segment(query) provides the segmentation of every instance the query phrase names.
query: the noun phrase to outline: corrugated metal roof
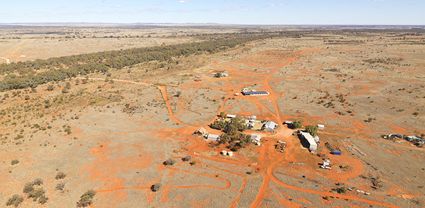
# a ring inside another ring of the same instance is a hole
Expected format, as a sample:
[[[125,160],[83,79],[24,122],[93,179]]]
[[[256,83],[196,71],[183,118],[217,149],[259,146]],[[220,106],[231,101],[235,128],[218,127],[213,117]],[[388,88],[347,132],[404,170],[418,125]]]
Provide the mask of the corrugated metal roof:
[[[243,95],[269,95],[269,92],[265,91],[251,91],[247,92],[242,92]]]
[[[302,132],[301,130],[300,134],[305,138],[303,139],[306,139],[310,145],[318,146],[317,145],[317,144],[313,136],[310,134],[306,132]]]

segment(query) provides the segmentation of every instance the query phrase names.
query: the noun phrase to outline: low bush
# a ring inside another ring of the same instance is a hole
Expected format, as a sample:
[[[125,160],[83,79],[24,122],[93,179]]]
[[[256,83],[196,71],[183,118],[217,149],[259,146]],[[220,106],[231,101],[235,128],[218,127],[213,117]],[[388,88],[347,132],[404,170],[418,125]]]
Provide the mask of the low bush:
[[[64,179],[66,176],[66,174],[62,172],[58,172],[55,177],[56,180]]]
[[[24,199],[21,195],[16,194],[14,195],[10,198],[8,200],[6,203],[6,206],[12,206],[17,207],[22,203]]]
[[[77,207],[87,207],[91,205],[92,205],[94,197],[96,194],[96,192],[92,190],[90,190],[86,192],[80,197],[80,199],[77,203]]]

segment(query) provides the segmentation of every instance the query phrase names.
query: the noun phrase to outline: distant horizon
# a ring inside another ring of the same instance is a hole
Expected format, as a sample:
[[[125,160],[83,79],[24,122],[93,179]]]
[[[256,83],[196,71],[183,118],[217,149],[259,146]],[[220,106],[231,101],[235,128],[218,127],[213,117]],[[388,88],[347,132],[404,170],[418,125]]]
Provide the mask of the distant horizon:
[[[71,1],[61,0],[41,0],[37,1],[27,0],[16,0],[2,3],[0,10],[0,24],[59,23],[88,23],[135,24],[139,23],[160,24],[206,24],[239,25],[391,25],[425,25],[425,12],[423,12],[425,1],[421,0],[322,0],[236,0],[229,1],[225,0],[114,0],[75,0]]]
[[[232,25],[239,26],[372,26],[407,26],[405,27],[412,26],[418,26],[425,27],[425,24],[311,24],[266,24],[244,23],[216,23],[212,22],[198,23],[186,22],[188,23],[164,22],[108,22],[0,22],[0,25],[61,25],[76,24],[80,24],[97,25],[95,24],[104,25],[220,25],[227,26],[225,25],[232,26]]]

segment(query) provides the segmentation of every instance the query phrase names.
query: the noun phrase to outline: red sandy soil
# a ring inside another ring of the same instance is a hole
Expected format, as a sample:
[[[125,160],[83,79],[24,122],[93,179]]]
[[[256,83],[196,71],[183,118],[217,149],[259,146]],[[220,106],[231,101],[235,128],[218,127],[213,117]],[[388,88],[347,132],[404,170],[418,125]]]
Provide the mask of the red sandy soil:
[[[286,193],[277,193],[270,188],[271,184],[287,190],[321,196],[327,196],[339,199],[360,202],[368,205],[388,207],[398,207],[385,202],[368,199],[351,193],[343,194],[332,193],[327,190],[315,190],[288,184],[280,180],[276,175],[276,169],[281,168],[287,168],[289,163],[307,162],[304,172],[316,172],[316,161],[308,151],[301,149],[298,138],[292,136],[293,131],[281,126],[275,133],[262,133],[264,141],[260,147],[253,149],[258,154],[256,159],[245,158],[241,153],[232,158],[215,155],[208,155],[203,153],[214,151],[218,153],[220,149],[211,147],[203,140],[191,135],[198,127],[207,128],[209,132],[215,132],[207,126],[214,118],[198,124],[186,124],[178,117],[184,115],[185,107],[185,100],[178,98],[175,113],[170,103],[170,99],[166,85],[158,85],[157,87],[165,104],[169,119],[178,126],[174,128],[164,128],[154,133],[160,138],[173,138],[178,141],[188,143],[183,147],[185,154],[190,155],[201,165],[210,161],[216,163],[244,167],[251,167],[261,176],[262,181],[257,193],[250,203],[250,207],[261,207],[265,198],[274,197],[282,207],[303,207],[299,202],[307,204],[312,203],[305,198],[298,198],[295,203],[281,196]],[[149,191],[150,185],[160,181],[163,176],[171,177],[176,174],[190,175],[207,178],[213,180],[215,184],[194,183],[182,185],[176,185],[172,183],[164,184],[161,190],[159,201],[164,203],[185,198],[179,194],[176,198],[170,199],[170,193],[179,189],[195,191],[199,189],[204,190],[212,189],[217,190],[237,190],[228,206],[232,208],[239,207],[240,201],[249,181],[247,174],[235,170],[222,168],[216,165],[203,166],[203,170],[222,172],[240,179],[241,183],[237,188],[226,175],[217,175],[194,168],[189,170],[183,168],[178,164],[172,167],[165,167],[161,165],[157,166],[158,177],[148,181],[140,181],[138,185],[132,186],[126,186],[125,181],[117,175],[122,170],[144,169],[152,165],[152,155],[148,157],[144,154],[143,159],[123,156],[111,158],[110,155],[116,152],[121,152],[125,146],[111,146],[106,142],[90,150],[95,160],[83,170],[88,172],[92,180],[100,183],[102,187],[96,190],[103,197],[111,197],[115,200],[109,205],[113,207],[126,200],[127,195],[125,190],[143,190],[147,201],[152,204],[158,194]],[[225,98],[221,102],[217,110],[218,113],[233,109],[226,103],[231,99],[242,100],[250,103],[256,108],[262,119],[270,119],[280,124],[289,117],[282,114],[282,110],[278,104],[286,94],[276,91],[274,86],[279,77],[274,75],[280,72],[281,68],[290,65],[306,54],[315,53],[320,49],[313,48],[294,52],[266,51],[234,61],[225,63],[212,63],[214,68],[227,70],[231,76],[224,79],[221,89],[225,94]],[[341,156],[329,156],[334,163],[350,163],[350,171],[338,172],[334,170],[319,173],[320,176],[331,182],[349,183],[350,179],[358,178],[364,171],[364,165],[360,160],[349,154],[345,154]],[[246,86],[252,84],[253,76],[262,89],[271,93],[267,97],[251,97],[233,96],[236,92]],[[202,82],[188,82],[179,86],[182,90],[207,87],[213,82],[218,80],[214,78],[204,77]],[[279,139],[287,142],[287,147],[284,154],[275,151],[274,146]],[[359,134],[368,128],[361,122],[350,120],[355,128],[355,133]],[[151,84],[117,79],[116,82],[146,86],[152,86]],[[241,66],[262,68],[268,71],[262,72],[240,69]],[[192,207],[203,207],[208,206],[208,201],[197,201],[192,203]],[[242,109],[236,114],[243,115],[249,115],[253,113]],[[143,152],[141,146],[133,146],[138,152]],[[394,130],[403,131],[400,127],[393,126]],[[328,201],[322,201],[323,205],[328,205]],[[321,120],[321,118],[312,118],[312,120]],[[325,131],[324,134],[334,134]],[[298,172],[294,169],[289,171]]]
[[[276,92],[271,84],[274,80],[274,74],[278,72],[281,68],[294,62],[302,55],[308,53],[314,53],[318,49],[310,49],[295,52],[291,54],[272,51],[262,52],[252,57],[248,57],[235,62],[215,66],[227,70],[232,75],[224,85],[223,89],[226,93],[226,99],[223,100],[217,112],[221,112],[227,109],[226,102],[229,97],[233,97],[234,89],[239,89],[250,83],[252,77],[256,77],[256,80],[261,83],[265,90],[271,92],[270,96],[264,97],[237,97],[252,103],[262,115],[279,123],[282,123],[284,115],[283,116],[277,101],[285,94]],[[299,192],[323,196],[329,196],[337,198],[361,202],[367,204],[388,207],[397,207],[384,202],[366,199],[355,195],[347,194],[340,194],[323,191],[313,190],[287,184],[281,181],[274,175],[275,169],[289,162],[296,162],[300,156],[305,158],[305,154],[299,147],[299,140],[291,135],[292,131],[285,129],[281,129],[273,135],[266,135],[268,140],[261,145],[258,149],[258,160],[255,167],[262,176],[263,181],[259,190],[256,196],[251,203],[250,207],[260,207],[265,197],[271,195],[275,197],[282,206],[289,207],[299,207],[303,206],[280,197],[269,188],[270,184],[272,183],[286,189]],[[218,156],[205,156],[198,153],[211,150],[205,142],[194,138],[186,148],[188,153],[193,156],[205,160],[241,166],[247,166],[255,162],[242,158],[244,157],[226,158]],[[222,190],[229,189],[232,185],[231,181],[224,178],[200,172],[183,170],[178,168],[167,168],[175,172],[198,175],[205,177],[213,178],[217,181],[217,185],[207,185],[199,184],[195,185],[179,186],[168,185],[164,189],[165,193],[160,201],[168,201],[167,193],[175,189],[217,189]],[[324,173],[323,176],[332,181],[344,182],[350,179],[355,178],[362,174],[364,169],[361,161],[347,154],[339,157],[330,157],[336,163],[342,162],[351,164],[351,171],[339,173],[331,171]],[[158,86],[161,93],[166,104],[170,119],[174,122],[183,126],[173,132],[178,135],[186,135],[196,129],[191,125],[183,124],[180,119],[176,117],[169,103],[167,90],[166,86]],[[244,174],[209,166],[208,168],[227,172],[241,178],[242,183],[237,192],[229,207],[237,207],[241,196],[245,189],[247,184],[247,180]],[[288,146],[284,156],[273,149],[276,141],[284,138]],[[236,66],[241,64],[253,67],[260,67],[268,69],[270,73],[259,73],[246,70],[239,70]],[[182,89],[206,86],[215,79],[204,79],[203,82],[196,85],[190,83],[182,85]],[[352,124],[359,130],[364,129],[364,125],[358,121]],[[242,115],[249,115],[251,112],[237,112]],[[272,108],[264,105],[265,102],[271,103]],[[209,121],[203,125],[207,128]],[[180,102],[177,106],[183,106]],[[305,199],[299,199],[299,201],[305,201]]]

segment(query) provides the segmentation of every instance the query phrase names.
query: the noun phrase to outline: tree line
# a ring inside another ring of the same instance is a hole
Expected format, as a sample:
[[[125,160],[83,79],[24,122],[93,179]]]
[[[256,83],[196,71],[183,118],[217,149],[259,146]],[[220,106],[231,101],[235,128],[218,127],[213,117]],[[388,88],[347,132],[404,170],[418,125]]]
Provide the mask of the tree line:
[[[111,69],[120,69],[142,63],[152,61],[170,61],[173,57],[186,56],[202,53],[214,53],[225,50],[250,41],[262,38],[269,37],[268,35],[239,35],[237,36],[223,37],[218,39],[214,39],[201,42],[196,42],[180,44],[168,46],[159,46],[147,48],[139,48],[101,52],[69,56],[48,59],[13,63],[0,65],[0,74],[6,75],[0,82],[0,91],[12,90],[13,89],[33,88],[39,85],[54,81],[59,81],[74,77],[96,72],[105,72]]]

